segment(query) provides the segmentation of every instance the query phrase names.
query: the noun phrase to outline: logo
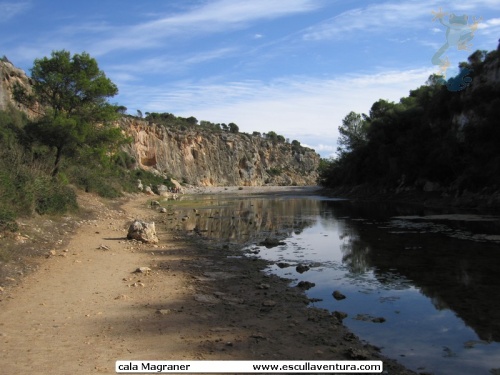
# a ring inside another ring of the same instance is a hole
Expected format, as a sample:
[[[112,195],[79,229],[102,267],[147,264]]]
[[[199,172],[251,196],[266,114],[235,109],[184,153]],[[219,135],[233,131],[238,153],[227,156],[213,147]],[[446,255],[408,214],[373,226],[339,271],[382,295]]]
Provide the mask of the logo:
[[[432,64],[439,67],[437,75],[442,78],[438,81],[447,86],[448,90],[453,91],[459,91],[464,89],[471,84],[472,78],[468,76],[473,70],[466,68],[462,68],[456,77],[446,80],[446,72],[451,65],[448,56],[442,56],[451,48],[456,48],[460,51],[469,51],[472,46],[471,40],[474,38],[474,34],[478,27],[479,22],[483,19],[474,17],[472,25],[468,23],[469,19],[467,15],[458,16],[453,13],[449,14],[445,13],[439,8],[437,12],[431,11],[434,15],[433,22],[438,20],[446,29],[446,41],[433,56],[431,60]],[[444,19],[448,14],[448,20]]]

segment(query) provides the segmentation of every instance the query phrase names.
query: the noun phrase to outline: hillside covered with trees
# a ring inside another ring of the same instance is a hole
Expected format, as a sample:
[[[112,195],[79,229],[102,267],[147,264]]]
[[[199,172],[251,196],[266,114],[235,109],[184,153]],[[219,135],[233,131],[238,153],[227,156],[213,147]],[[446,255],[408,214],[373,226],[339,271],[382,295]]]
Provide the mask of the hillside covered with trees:
[[[500,190],[500,50],[490,52],[476,51],[464,62],[459,65],[461,69],[470,69],[471,85],[460,91],[450,91],[440,76],[431,76],[425,85],[411,91],[397,103],[381,99],[373,104],[368,114],[349,113],[339,127],[339,139],[337,157],[327,160],[322,160],[320,172],[320,184],[329,187],[350,187],[362,185],[378,189],[411,189],[440,192],[444,194],[460,195],[465,191],[486,193]]]

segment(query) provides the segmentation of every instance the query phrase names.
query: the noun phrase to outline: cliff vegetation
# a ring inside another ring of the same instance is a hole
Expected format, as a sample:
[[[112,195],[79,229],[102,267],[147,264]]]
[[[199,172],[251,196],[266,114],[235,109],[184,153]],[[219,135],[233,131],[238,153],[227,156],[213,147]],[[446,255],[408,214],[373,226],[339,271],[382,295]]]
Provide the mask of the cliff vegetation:
[[[471,85],[460,91],[450,91],[439,76],[431,76],[426,84],[410,92],[409,96],[402,98],[396,103],[381,99],[373,104],[368,114],[348,113],[339,128],[340,135],[337,157],[321,161],[320,172],[320,181],[322,185],[333,188],[346,187],[368,187],[373,190],[398,192],[414,190],[438,194],[443,198],[451,196],[456,197],[473,193],[482,194],[494,199],[500,189],[500,129],[498,122],[500,115],[500,50],[490,51],[475,51],[459,68],[470,70]]]

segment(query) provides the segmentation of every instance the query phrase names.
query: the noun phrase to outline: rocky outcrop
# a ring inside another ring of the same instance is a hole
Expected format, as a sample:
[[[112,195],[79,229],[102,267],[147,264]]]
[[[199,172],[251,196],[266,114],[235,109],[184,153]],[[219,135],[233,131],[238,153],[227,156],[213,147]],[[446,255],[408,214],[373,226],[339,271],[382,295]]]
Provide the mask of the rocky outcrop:
[[[32,108],[28,108],[14,101],[12,96],[13,90],[16,84],[23,86],[28,92],[31,90],[31,83],[30,79],[22,69],[17,68],[5,58],[0,60],[0,110],[8,110],[10,106],[25,112],[29,118],[35,118],[40,111],[37,105]]]
[[[316,185],[317,171],[320,156],[311,149],[295,147],[287,143],[277,143],[259,136],[242,133],[236,134],[228,132],[215,132],[203,129],[181,130],[177,128],[168,128],[136,118],[124,117],[120,122],[121,129],[134,140],[126,149],[136,160],[139,167],[165,174],[189,184],[204,186],[258,186],[267,184],[274,185]]]
[[[201,186],[258,186],[267,184],[274,185],[316,185],[317,171],[320,156],[311,149],[282,142],[278,142],[245,133],[216,132],[201,128],[182,130],[178,128],[169,128],[148,122],[138,118],[124,116],[118,124],[133,141],[125,149],[137,160],[137,167],[167,175],[185,183]],[[21,110],[32,119],[43,112],[38,105],[32,108],[27,108],[15,102],[12,97],[13,88],[20,83],[28,92],[32,89],[30,79],[23,70],[17,68],[4,57],[0,62],[0,110],[6,110],[13,107]]]

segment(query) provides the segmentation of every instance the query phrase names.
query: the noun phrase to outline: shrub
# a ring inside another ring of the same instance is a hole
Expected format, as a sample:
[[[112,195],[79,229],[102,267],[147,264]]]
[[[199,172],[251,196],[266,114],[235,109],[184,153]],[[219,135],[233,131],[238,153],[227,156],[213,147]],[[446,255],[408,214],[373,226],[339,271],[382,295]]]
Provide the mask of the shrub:
[[[18,226],[16,222],[15,221],[15,215],[13,212],[6,208],[0,206],[0,231],[6,231],[6,230],[14,232],[14,231],[18,230]]]
[[[280,168],[271,168],[265,171],[271,176],[278,176],[282,174],[282,169]]]
[[[35,181],[35,211],[40,214],[52,214],[63,213],[77,208],[76,194],[74,190],[67,186],[63,186],[55,182],[55,180],[44,177],[45,178],[40,178]]]

